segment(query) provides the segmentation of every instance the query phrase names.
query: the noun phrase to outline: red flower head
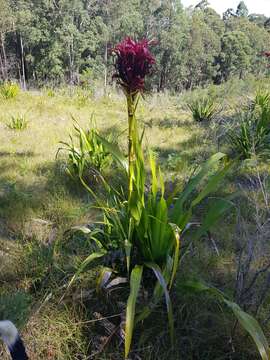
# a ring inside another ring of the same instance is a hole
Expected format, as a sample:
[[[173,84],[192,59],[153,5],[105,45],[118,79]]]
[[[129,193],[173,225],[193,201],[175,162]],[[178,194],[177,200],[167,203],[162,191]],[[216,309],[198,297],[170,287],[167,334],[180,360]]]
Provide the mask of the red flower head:
[[[264,51],[264,56],[267,56],[265,57],[270,58],[270,51],[266,51],[265,53]]]
[[[153,56],[149,50],[149,46],[152,43],[145,39],[137,42],[133,40],[129,37],[128,37],[113,48],[112,51],[116,56],[116,64],[115,62],[116,72],[113,76],[118,79],[120,84],[130,93],[141,91],[144,89],[145,76],[149,74],[151,71],[153,64],[155,64],[155,60]]]

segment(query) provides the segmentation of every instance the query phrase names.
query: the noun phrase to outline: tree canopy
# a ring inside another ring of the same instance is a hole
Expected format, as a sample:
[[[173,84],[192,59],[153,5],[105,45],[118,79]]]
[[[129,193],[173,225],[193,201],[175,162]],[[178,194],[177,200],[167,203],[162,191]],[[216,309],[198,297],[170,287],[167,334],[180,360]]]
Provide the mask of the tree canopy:
[[[110,82],[113,71],[110,48],[126,36],[141,38],[155,39],[157,44],[153,49],[157,62],[154,75],[149,85],[158,90],[169,89],[174,91],[228,80],[232,76],[244,77],[250,73],[256,75],[269,73],[263,53],[270,49],[270,19],[263,15],[250,14],[243,0],[235,9],[227,9],[222,18],[209,5],[208,1],[202,0],[194,7],[184,9],[180,0],[33,0],[0,0],[0,76],[2,80],[17,79],[23,84],[32,84],[36,86],[49,82],[55,85],[64,82],[75,84],[85,81],[102,80],[105,86]]]

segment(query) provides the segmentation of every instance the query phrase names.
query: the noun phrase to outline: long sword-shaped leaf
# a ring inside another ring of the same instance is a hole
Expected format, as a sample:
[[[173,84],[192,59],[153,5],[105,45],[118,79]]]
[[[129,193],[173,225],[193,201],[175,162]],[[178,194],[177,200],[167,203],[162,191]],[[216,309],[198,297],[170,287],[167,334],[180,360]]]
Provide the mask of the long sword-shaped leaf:
[[[232,204],[230,201],[222,199],[218,199],[211,207],[208,211],[200,227],[197,231],[194,236],[195,240],[199,239],[202,235],[208,231],[221,217],[223,215],[230,209],[232,208]]]
[[[226,299],[222,292],[217,289],[213,287],[210,287],[199,281],[188,281],[180,285],[185,289],[194,292],[203,292],[207,291],[215,297],[220,301],[224,302],[233,312],[239,322],[244,329],[249,333],[256,345],[259,352],[261,356],[262,360],[270,360],[270,352],[268,343],[266,338],[259,324],[256,319],[242,310],[239,305]]]
[[[134,322],[136,307],[136,303],[140,287],[143,269],[143,266],[139,265],[138,265],[133,268],[133,269],[131,273],[130,280],[130,294],[128,299],[126,313],[125,336],[125,358],[127,359],[130,349],[132,338],[134,326]]]
[[[180,242],[180,229],[174,224],[170,224],[173,230],[174,234],[175,244],[174,249],[174,253],[173,266],[172,273],[169,286],[169,288],[170,290],[172,286],[177,272],[179,261]]]
[[[97,137],[103,145],[110,153],[117,162],[124,168],[127,173],[128,171],[128,162],[126,158],[119,148],[116,144],[111,143],[107,140],[98,134],[97,133]]]
[[[68,285],[68,289],[71,286],[78,277],[92,261],[105,255],[106,253],[106,251],[101,251],[103,252],[96,252],[91,254],[83,261],[79,267],[79,268],[70,281]]]
[[[151,313],[157,304],[159,303],[162,296],[164,292],[163,287],[161,286],[159,281],[157,280],[153,293],[153,298],[148,303],[136,317],[135,321],[135,325],[141,321],[142,321],[148,317]],[[167,284],[169,282],[173,267],[173,261],[169,255],[167,258],[166,265],[162,273],[164,279]]]
[[[255,318],[245,312],[235,303],[224,299],[225,304],[231,309],[241,325],[250,335],[255,343],[260,354],[262,359],[265,360],[269,360],[270,358],[270,352],[268,343],[266,338],[259,324]]]
[[[222,159],[223,159],[227,156],[226,155],[222,153],[217,153],[212,156],[202,165],[201,169],[189,182],[184,190],[181,195],[176,202],[175,207],[175,209],[173,213],[174,217],[173,222],[176,223],[179,216],[179,213],[181,213],[183,206],[185,202],[189,196],[197,187],[210,170]]]
[[[154,263],[146,263],[145,265],[151,269],[154,273],[162,288],[165,295],[166,304],[167,308],[168,319],[169,325],[170,334],[172,345],[174,342],[174,333],[173,314],[171,301],[167,287],[167,284],[162,274],[162,272],[158,265]]]

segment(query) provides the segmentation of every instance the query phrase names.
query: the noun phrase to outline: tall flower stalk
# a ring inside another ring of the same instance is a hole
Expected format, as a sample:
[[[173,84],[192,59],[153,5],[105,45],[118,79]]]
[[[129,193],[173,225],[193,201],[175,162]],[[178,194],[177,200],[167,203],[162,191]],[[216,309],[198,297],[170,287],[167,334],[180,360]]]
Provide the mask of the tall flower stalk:
[[[132,198],[133,193],[136,189],[136,183],[138,175],[138,161],[140,164],[140,159],[138,159],[142,153],[140,150],[140,143],[135,113],[141,93],[144,89],[145,76],[151,73],[152,68],[155,63],[155,60],[149,49],[150,42],[147,40],[142,40],[137,42],[128,37],[114,48],[112,51],[116,56],[116,60],[115,65],[116,71],[114,75],[123,90],[127,100],[128,120],[128,189],[129,203]],[[138,194],[143,202],[143,193]],[[141,180],[144,180],[144,176],[141,175]]]

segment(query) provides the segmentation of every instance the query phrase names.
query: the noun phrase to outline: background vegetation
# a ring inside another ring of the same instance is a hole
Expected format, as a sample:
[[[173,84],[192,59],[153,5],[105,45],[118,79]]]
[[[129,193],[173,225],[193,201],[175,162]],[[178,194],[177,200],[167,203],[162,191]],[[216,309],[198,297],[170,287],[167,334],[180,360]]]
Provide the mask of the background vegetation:
[[[184,9],[180,0],[150,0],[146,1],[136,0],[59,0],[55,1],[39,0],[0,0],[0,78],[5,79],[18,79],[23,87],[47,84],[57,85],[64,82],[79,83],[94,87],[95,79],[102,80],[105,86],[111,82],[112,72],[110,50],[112,46],[128,35],[137,38],[145,37],[158,41],[153,51],[157,61],[156,70],[149,86],[159,91],[166,89],[177,91],[206,85],[211,83],[218,84],[233,77],[243,78],[250,74],[262,76],[270,71],[266,67],[266,60],[262,55],[264,51],[269,50],[270,36],[270,19],[263,15],[251,14],[242,0],[236,10],[228,9],[222,18],[203,0],[194,8]]]

